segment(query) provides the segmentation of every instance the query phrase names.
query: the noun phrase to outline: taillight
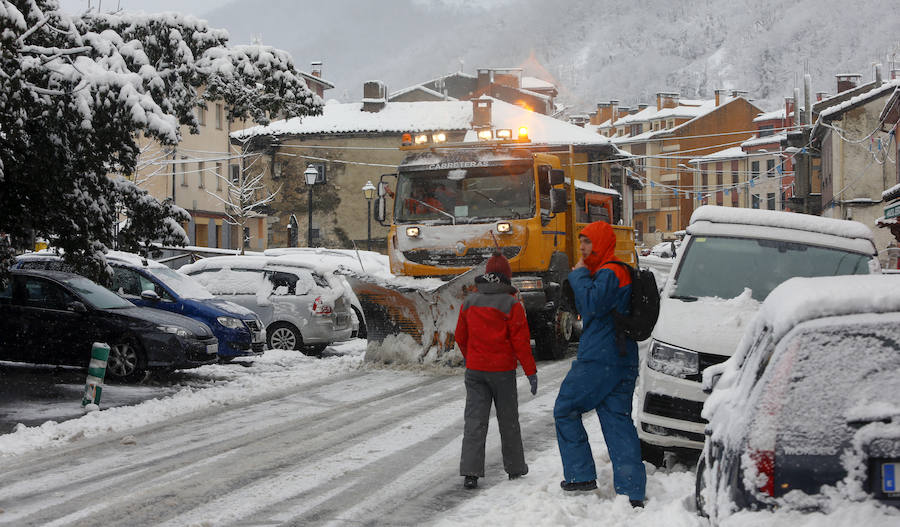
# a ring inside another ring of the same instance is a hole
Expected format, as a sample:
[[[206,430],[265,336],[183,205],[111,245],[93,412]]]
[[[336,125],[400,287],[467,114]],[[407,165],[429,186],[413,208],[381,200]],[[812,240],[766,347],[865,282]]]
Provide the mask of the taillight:
[[[327,315],[332,313],[332,307],[328,305],[323,301],[321,296],[315,299],[313,303],[312,310],[314,314],[323,315]]]
[[[774,451],[770,450],[750,450],[750,457],[755,465],[757,473],[757,484],[764,483],[758,487],[759,491],[766,493],[769,497],[774,497],[774,477],[775,455]]]

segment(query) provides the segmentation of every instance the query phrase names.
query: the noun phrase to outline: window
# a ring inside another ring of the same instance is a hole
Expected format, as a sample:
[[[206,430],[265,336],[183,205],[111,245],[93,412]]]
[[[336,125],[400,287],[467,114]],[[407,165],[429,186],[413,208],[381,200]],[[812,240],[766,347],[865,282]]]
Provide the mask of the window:
[[[231,182],[234,183],[238,182],[240,178],[240,169],[239,165],[229,165]]]
[[[61,310],[65,310],[69,304],[77,300],[64,289],[58,285],[42,279],[26,276],[24,286],[27,293],[24,299],[26,306],[46,309]]]
[[[666,214],[666,226],[667,224],[666,230],[671,232],[673,228],[672,223],[672,214]]]
[[[753,178],[757,178],[759,177],[760,167],[760,162],[758,161],[752,161],[751,164],[751,172],[750,177]]]
[[[760,200],[759,195],[753,193],[752,198],[752,205],[751,205],[753,209],[759,209],[760,207]]]
[[[767,177],[774,177],[776,176],[775,165],[775,160],[773,159],[770,159],[766,160]]]
[[[635,227],[638,234],[639,239],[642,239],[643,229],[643,221],[636,221],[635,223]]]
[[[768,193],[767,196],[767,208],[770,210],[775,210],[776,201],[775,197],[775,193]]]
[[[716,168],[716,184],[717,188],[716,197],[716,205],[721,206],[724,204],[724,193],[723,189],[724,183],[724,162],[717,162],[715,166]]]
[[[202,189],[205,188],[205,162],[201,161],[198,164],[198,188]]]
[[[674,127],[675,125],[675,120],[673,119],[668,119],[666,122],[666,129],[670,129]]]
[[[181,186],[186,187],[188,186],[187,175],[187,161],[186,163],[187,157],[185,156],[181,156],[182,163],[180,164],[181,170]]]
[[[774,131],[774,126],[772,125],[764,125],[759,128],[759,134],[758,132],[759,137],[764,137],[773,135]]]
[[[733,162],[732,167],[732,176],[731,181],[733,186],[730,190],[731,200],[732,206],[736,207],[739,206],[739,195],[738,191],[739,175],[736,168],[736,162]]]
[[[223,128],[223,107],[221,103],[217,103],[215,106],[216,117],[215,115],[216,123],[216,128],[220,130]]]
[[[195,245],[202,247],[208,247],[208,224],[202,224],[198,223],[195,225],[196,231],[196,236]]]
[[[276,161],[273,165],[273,173],[272,175],[273,179],[279,179],[283,176],[286,163],[282,161]]]
[[[216,183],[216,190],[221,192],[222,188],[222,181],[221,177],[222,173],[222,163],[216,163],[215,171]]]
[[[206,114],[207,112],[205,107],[197,107],[197,115],[198,123],[201,127],[206,125]]]
[[[650,215],[648,218],[648,233],[652,233],[656,232],[656,219],[655,215]]]

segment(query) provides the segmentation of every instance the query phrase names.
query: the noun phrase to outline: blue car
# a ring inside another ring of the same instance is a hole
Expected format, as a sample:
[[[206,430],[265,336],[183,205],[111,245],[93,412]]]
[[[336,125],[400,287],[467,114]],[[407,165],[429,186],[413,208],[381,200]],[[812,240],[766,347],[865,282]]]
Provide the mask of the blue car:
[[[158,262],[129,253],[112,251],[105,256],[113,271],[113,281],[110,289],[136,305],[159,309],[183,315],[206,324],[219,341],[218,354],[220,360],[227,361],[237,357],[261,354],[264,350],[266,339],[264,327],[256,314],[232,302],[217,299],[201,285],[189,277]],[[65,263],[56,255],[38,253],[19,256],[15,268],[31,269],[68,270]]]

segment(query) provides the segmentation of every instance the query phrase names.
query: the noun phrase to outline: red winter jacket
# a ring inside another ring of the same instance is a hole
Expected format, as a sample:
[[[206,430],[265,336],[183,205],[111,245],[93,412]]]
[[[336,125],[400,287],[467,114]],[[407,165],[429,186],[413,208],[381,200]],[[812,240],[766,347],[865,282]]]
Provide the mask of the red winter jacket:
[[[476,281],[478,292],[469,295],[462,305],[454,337],[466,361],[466,368],[481,371],[508,371],[517,369],[517,359],[526,375],[536,374],[536,365],[531,351],[529,330],[524,308],[513,295],[515,289],[508,284],[482,281],[480,276]]]

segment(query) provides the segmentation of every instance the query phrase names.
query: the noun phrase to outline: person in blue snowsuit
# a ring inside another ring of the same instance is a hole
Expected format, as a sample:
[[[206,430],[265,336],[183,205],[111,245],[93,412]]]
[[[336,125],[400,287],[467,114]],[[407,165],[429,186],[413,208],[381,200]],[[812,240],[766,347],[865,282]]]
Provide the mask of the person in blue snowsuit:
[[[587,434],[582,423],[582,414],[593,410],[597,413],[612,464],[616,494],[627,495],[633,507],[644,506],[646,474],[641,458],[640,444],[631,416],[632,399],[638,372],[638,355],[636,342],[615,332],[613,310],[627,315],[631,293],[631,279],[627,269],[620,265],[607,263],[615,258],[615,235],[611,226],[604,222],[594,222],[585,227],[579,236],[581,258],[569,275],[577,309],[582,318],[583,327],[576,358],[561,386],[554,408],[555,425],[565,478],[560,485],[566,491],[580,491],[596,489],[596,470]]]

